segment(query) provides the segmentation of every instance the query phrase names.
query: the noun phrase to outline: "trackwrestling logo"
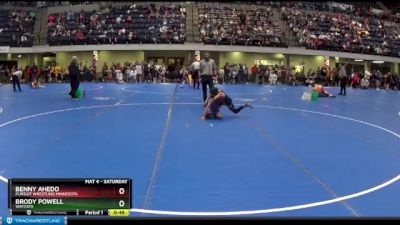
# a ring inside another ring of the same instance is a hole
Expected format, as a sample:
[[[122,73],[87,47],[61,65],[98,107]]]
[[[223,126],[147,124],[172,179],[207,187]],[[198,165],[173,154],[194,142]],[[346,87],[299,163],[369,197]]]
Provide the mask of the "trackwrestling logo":
[[[65,217],[30,217],[24,216],[18,217],[20,216],[16,217],[11,217],[3,218],[3,224],[11,224],[15,225],[26,224],[47,224],[60,225],[64,225],[65,223]]]

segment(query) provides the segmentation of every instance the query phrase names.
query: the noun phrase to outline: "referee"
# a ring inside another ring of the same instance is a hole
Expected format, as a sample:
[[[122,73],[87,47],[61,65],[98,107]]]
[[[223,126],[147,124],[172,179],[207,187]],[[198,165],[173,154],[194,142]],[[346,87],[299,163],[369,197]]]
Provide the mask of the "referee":
[[[343,95],[346,96],[346,89],[348,78],[346,68],[346,64],[343,63],[340,68],[339,72],[340,82],[340,91],[339,95]]]
[[[213,88],[213,77],[216,76],[217,68],[215,61],[212,59],[210,59],[210,55],[207,51],[207,53],[205,53],[204,59],[200,61],[200,71],[199,69],[202,86],[203,94],[203,101],[205,102],[207,98],[207,84],[209,88],[209,89]]]
[[[73,55],[72,60],[68,68],[69,72],[70,80],[71,90],[69,94],[73,99],[78,99],[78,95],[77,97],[76,92],[78,89],[80,84],[79,79],[80,71],[78,66],[77,57]]]

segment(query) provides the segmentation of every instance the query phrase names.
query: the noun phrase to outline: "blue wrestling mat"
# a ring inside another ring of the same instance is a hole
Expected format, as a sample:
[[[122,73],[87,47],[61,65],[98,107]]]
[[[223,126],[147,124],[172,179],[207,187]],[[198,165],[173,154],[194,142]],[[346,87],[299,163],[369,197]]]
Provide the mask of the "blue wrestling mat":
[[[310,91],[310,87],[243,85],[218,85],[232,98],[236,107],[249,101],[254,105],[253,109],[246,108],[238,114],[231,113],[226,106],[222,106],[223,120],[200,120],[203,109],[201,91],[187,86],[181,88],[176,84],[132,84],[82,83],[82,87],[86,94],[84,99],[70,100],[68,84],[45,84],[44,88],[33,90],[22,84],[23,92],[13,92],[11,85],[0,86],[0,203],[0,215],[7,215],[7,178],[69,178],[92,177],[127,177],[133,179],[133,203],[132,216],[252,216],[256,217],[295,216],[338,216],[342,217],[371,216],[400,216],[400,148],[400,93],[391,91],[348,89],[347,95],[310,101],[300,100],[303,92]],[[337,94],[339,87],[327,87],[328,91]]]

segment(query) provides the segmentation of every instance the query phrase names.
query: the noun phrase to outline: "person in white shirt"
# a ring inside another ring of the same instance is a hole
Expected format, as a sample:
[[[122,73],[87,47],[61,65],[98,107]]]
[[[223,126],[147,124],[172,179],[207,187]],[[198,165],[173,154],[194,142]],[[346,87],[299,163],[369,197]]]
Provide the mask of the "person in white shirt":
[[[119,24],[121,23],[121,19],[122,15],[120,15],[120,16],[116,18],[116,23]]]
[[[123,74],[120,69],[116,69],[115,71],[116,75],[117,83],[122,84],[123,82]]]
[[[127,82],[129,82],[131,67],[129,66],[124,66],[126,67],[125,71],[125,75]]]
[[[368,89],[369,87],[369,81],[366,77],[365,75],[364,77],[361,81],[361,88],[364,89]]]
[[[24,35],[22,35],[21,38],[21,42],[26,42],[27,41],[27,37]]]
[[[185,83],[189,83],[188,84],[190,87],[190,83],[188,77],[188,71],[185,65],[183,65],[180,71],[181,83],[180,87],[183,88]]]
[[[199,78],[200,62],[199,60],[198,62],[196,55],[194,58],[194,62],[192,63],[190,67],[190,71],[192,76],[193,86],[194,89],[196,89],[196,83],[197,85],[197,89],[199,89],[200,83]]]
[[[130,82],[138,83],[137,82],[137,74],[136,67],[132,66],[134,67],[131,67],[129,71],[129,75],[128,77]]]
[[[226,82],[224,80],[224,72],[225,72],[223,67],[221,67],[218,73],[218,79],[223,81],[222,82],[222,83]]]
[[[277,83],[277,74],[274,72],[273,71],[269,77],[269,83],[272,85],[276,85]]]
[[[368,70],[366,70],[365,73],[364,77],[368,80],[370,80],[370,78],[372,75],[370,71]]]
[[[138,82],[142,82],[143,76],[143,70],[142,65],[141,63],[137,63],[136,65],[137,81]]]
[[[165,74],[166,76],[166,68],[164,64],[162,65],[161,66],[160,70],[161,82],[164,83],[166,82],[165,78],[166,80]]]
[[[236,81],[237,73],[235,69],[231,67],[231,75],[230,80],[232,84],[236,83]]]
[[[11,70],[12,77],[13,87],[14,92],[16,92],[16,85],[17,85],[20,92],[22,91],[20,85],[20,79],[22,75],[22,72],[20,68],[16,69],[16,68],[14,65],[13,68]]]

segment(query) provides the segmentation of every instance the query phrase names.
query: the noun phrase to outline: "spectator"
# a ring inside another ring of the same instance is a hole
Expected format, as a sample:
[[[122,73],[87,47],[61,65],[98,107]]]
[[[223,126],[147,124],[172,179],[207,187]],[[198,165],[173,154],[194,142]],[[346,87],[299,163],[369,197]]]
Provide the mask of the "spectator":
[[[39,68],[36,64],[35,62],[31,68],[32,74],[32,78],[31,87],[34,88],[39,88],[40,86],[40,73]]]
[[[359,74],[358,73],[354,73],[353,75],[352,73],[351,80],[351,85],[353,88],[357,88],[359,84],[360,80]]]
[[[224,80],[224,76],[225,70],[224,72],[224,67],[221,67],[219,71],[218,72],[218,82],[219,84],[223,84],[225,82]]]
[[[163,63],[160,67],[159,71],[161,82],[164,83],[166,82],[166,71],[167,71],[165,66]]]
[[[251,69],[252,73],[252,77],[251,79],[254,83],[256,80],[257,76],[259,72],[259,68],[258,68],[257,64],[254,64],[252,68]]]
[[[269,77],[269,83],[272,85],[276,85],[277,83],[278,78],[276,73],[273,71]]]
[[[137,83],[137,75],[136,66],[132,66],[129,70],[129,77],[128,82],[132,82]]]
[[[197,85],[197,89],[199,89],[200,82],[199,79],[200,63],[200,62],[197,58],[197,56],[195,56],[193,60],[194,60],[190,67],[191,74],[192,76],[193,84],[193,88],[196,89],[196,83]]]
[[[248,82],[248,69],[246,64],[244,64],[242,68],[243,72],[243,82]]]
[[[108,67],[106,62],[105,62],[102,68],[102,73],[103,79],[102,77],[104,83],[105,82],[108,80]]]
[[[62,70],[61,66],[57,63],[54,69],[55,77],[55,82],[59,81],[60,83],[61,81],[61,76],[60,78],[62,71]]]
[[[3,82],[4,84],[7,80],[7,73],[5,67],[5,65],[0,65],[0,86]]]
[[[369,87],[369,81],[366,76],[364,76],[361,81],[361,88],[364,89],[368,89]]]
[[[227,62],[224,67],[224,81],[228,82],[229,84],[230,72],[230,66],[228,62]]]
[[[384,75],[384,86],[386,90],[389,90],[390,86],[391,88],[392,80],[392,76],[390,72],[388,72],[388,73]]]
[[[142,82],[143,76],[143,68],[141,63],[137,63],[136,66],[137,80],[138,82]]]
[[[120,68],[118,67],[115,71],[116,75],[116,79],[117,83],[122,84],[123,82],[123,74]]]

